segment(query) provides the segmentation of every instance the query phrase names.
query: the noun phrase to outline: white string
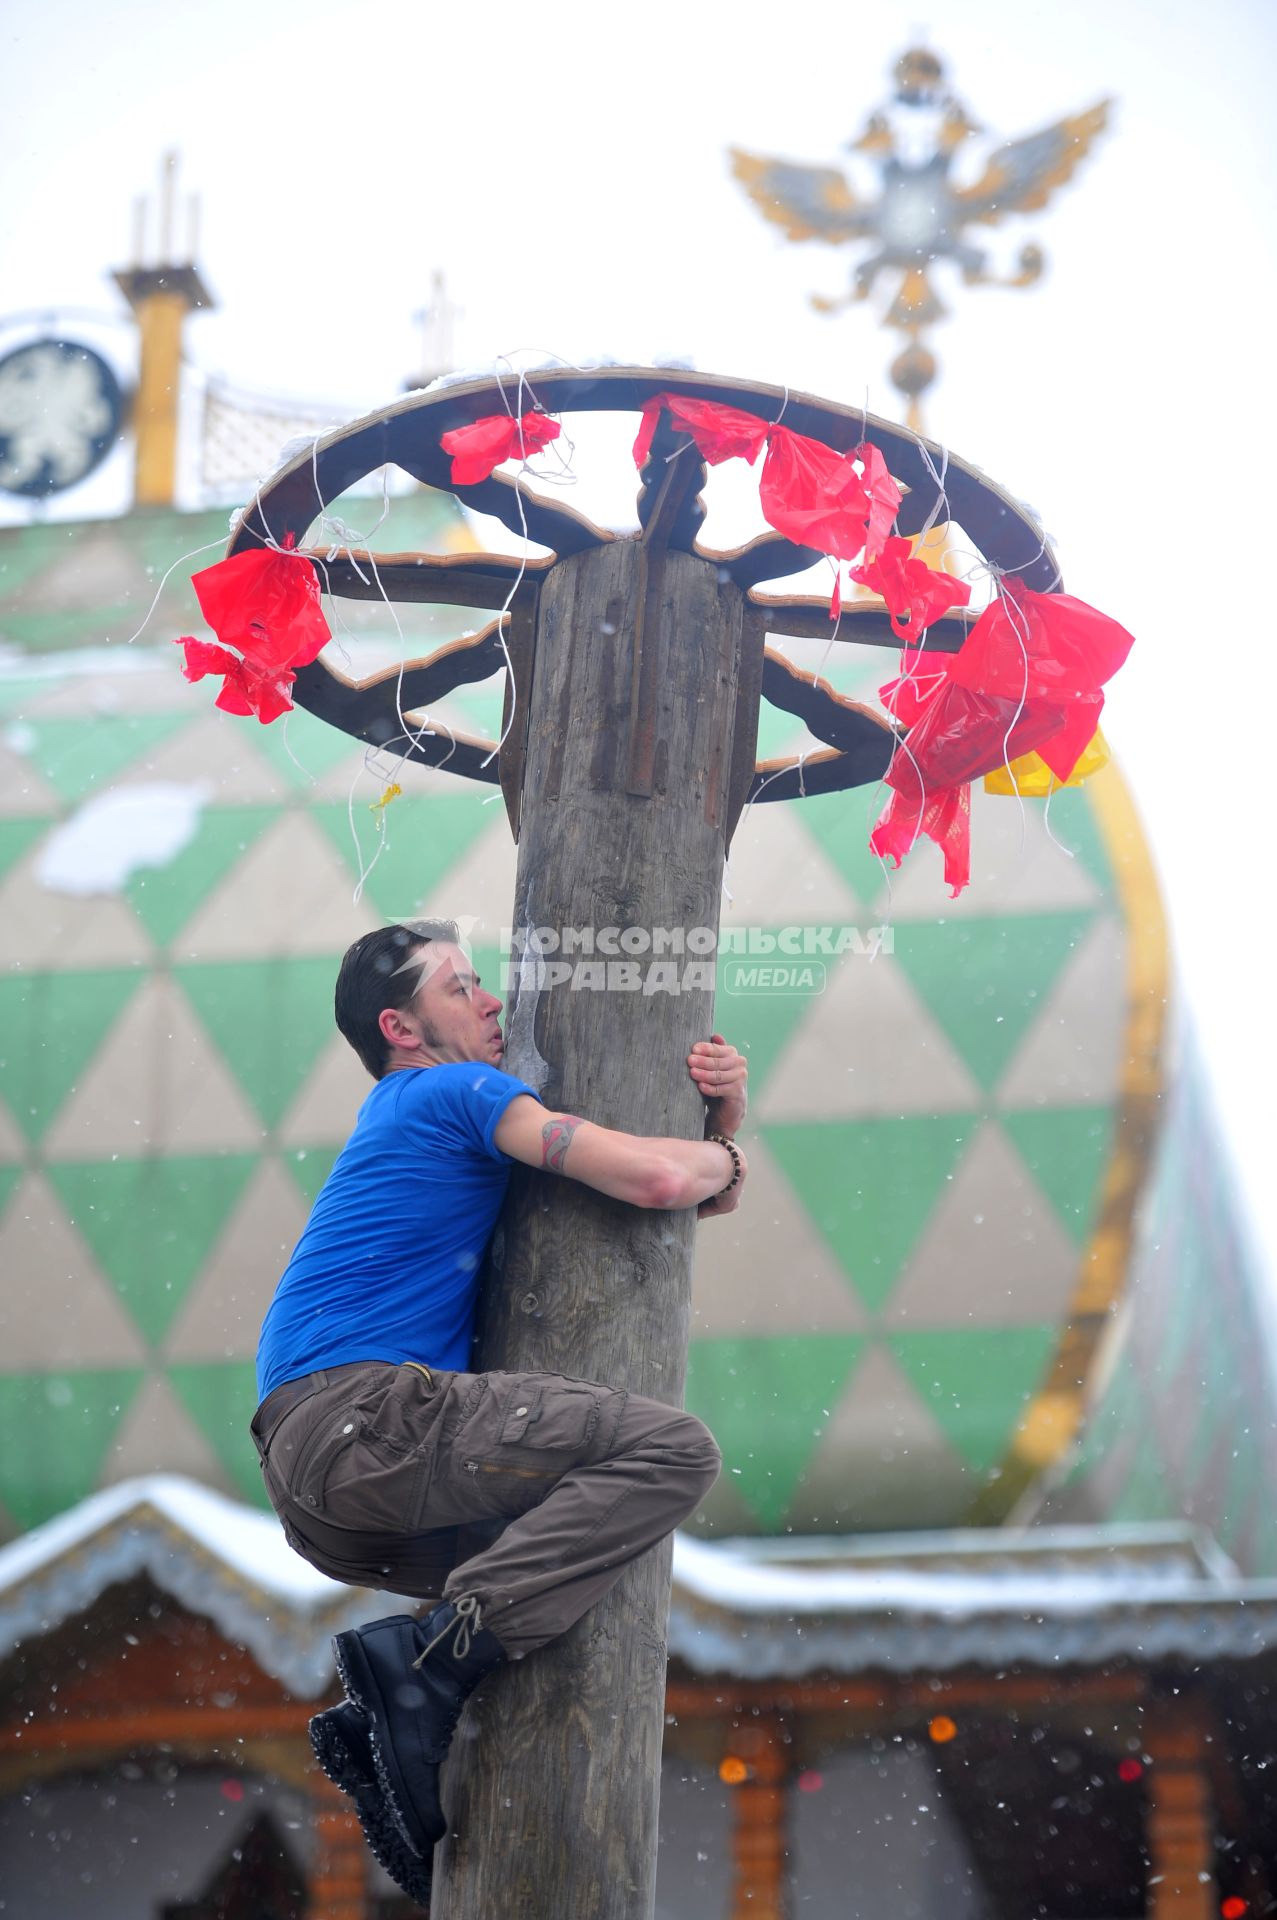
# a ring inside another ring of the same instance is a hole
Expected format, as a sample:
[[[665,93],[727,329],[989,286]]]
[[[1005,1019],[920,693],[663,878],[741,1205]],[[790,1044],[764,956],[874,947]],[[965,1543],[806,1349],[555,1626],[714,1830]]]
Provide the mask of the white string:
[[[145,630],[158,603],[165,585],[174,571],[188,560],[222,547],[225,543],[219,539],[184,554],[174,561],[162,576],[143,621],[137,629],[123,644],[130,645],[140,638]]]
[[[1052,830],[1050,823],[1050,813],[1051,803],[1055,793],[1066,783],[1059,782],[1053,773],[1047,792],[1043,812],[1043,824],[1047,837],[1058,850],[1071,860],[1076,858],[1076,851],[1058,839]]]
[[[816,686],[838,638],[843,618],[843,606],[840,598],[839,611],[820,660],[811,677],[811,685]],[[826,556],[832,566],[836,584],[840,578],[841,562],[830,556]]]
[[[1023,671],[1022,688],[1019,701],[1003,740],[1004,769],[1010,782],[1018,805],[1020,820],[1020,836],[1019,855],[1023,857],[1027,836],[1027,812],[1010,757],[1010,741],[1027,703],[1030,670],[1029,663],[1028,642],[1031,637],[1027,617],[1010,592],[1004,588],[1000,574],[995,574],[995,587],[1004,612],[1009,618],[1021,650]]]
[[[744,825],[750,811],[767,785],[782,775],[796,771],[798,775],[800,797],[806,797],[803,773],[805,760],[814,752],[820,749],[813,743],[799,751],[796,762],[791,761],[767,775],[746,802],[742,813],[740,825]]]
[[[312,480],[319,508],[318,543],[329,547],[328,556],[307,555],[323,577],[325,594],[333,604],[341,597],[332,594],[328,569],[339,547],[344,547],[353,572],[366,585],[370,577],[394,624],[398,645],[398,668],[395,685],[395,706],[401,732],[393,738],[408,741],[407,749],[395,757],[389,778],[375,764],[377,752],[388,751],[393,742],[383,742],[367,750],[346,794],[348,819],[359,871],[352,900],[357,905],[370,876],[390,841],[384,809],[379,815],[378,846],[371,860],[366,862],[354,815],[354,799],[362,775],[374,771],[385,787],[394,784],[394,775],[404,767],[423,738],[435,736],[435,726],[428,712],[420,728],[412,728],[401,704],[407,642],[395,608],[385,588],[372,547],[375,535],[390,515],[389,465],[381,466],[382,499],[379,517],[365,535],[351,528],[338,516],[331,513],[322,493],[318,470],[318,434],[310,445]],[[288,553],[296,550],[280,547],[270,530],[262,505],[260,481],[254,498],[267,542],[275,552]],[[356,548],[364,549],[370,574],[365,574],[353,555]],[[451,728],[442,723],[452,745],[441,766],[455,753],[458,744]],[[338,622],[348,640],[354,637],[338,612]]]

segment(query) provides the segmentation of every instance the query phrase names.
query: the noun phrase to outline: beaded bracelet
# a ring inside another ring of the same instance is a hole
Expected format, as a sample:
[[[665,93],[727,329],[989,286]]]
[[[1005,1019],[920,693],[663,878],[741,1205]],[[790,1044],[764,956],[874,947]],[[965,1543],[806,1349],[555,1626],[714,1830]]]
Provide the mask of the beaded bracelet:
[[[742,1157],[738,1148],[732,1140],[719,1134],[706,1135],[707,1142],[720,1145],[728,1151],[733,1164],[733,1177],[721,1191],[722,1195],[729,1192],[741,1181],[743,1173]]]

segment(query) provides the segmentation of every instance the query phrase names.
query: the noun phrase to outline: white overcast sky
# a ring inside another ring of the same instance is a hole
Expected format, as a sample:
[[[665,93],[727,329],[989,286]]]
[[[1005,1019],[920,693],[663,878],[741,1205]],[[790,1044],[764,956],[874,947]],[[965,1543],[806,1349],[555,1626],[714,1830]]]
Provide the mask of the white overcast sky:
[[[173,145],[204,205],[199,259],[220,306],[188,329],[190,360],[248,389],[365,408],[391,398],[420,362],[415,313],[440,265],[464,310],[456,345],[466,364],[533,347],[571,358],[689,356],[700,368],[773,380],[895,413],[880,300],[833,321],[811,312],[805,295],[847,285],[847,255],[781,241],[730,180],[724,150],[732,143],[829,165],[887,91],[893,58],[922,37],[948,62],[951,83],[992,139],[1012,138],[1113,95],[1114,127],[1049,210],[980,232],[1003,265],[1031,238],[1048,252],[1049,275],[1028,294],[964,288],[939,274],[953,316],[937,337],[945,374],[929,405],[927,429],[1037,508],[1056,543],[1068,588],[1128,624],[1140,642],[1111,694],[1105,724],[1138,794],[1171,906],[1181,973],[1263,1246],[1277,1269],[1277,1181],[1272,1174],[1274,849],[1267,818],[1277,804],[1277,688],[1266,556],[1272,519],[1274,270],[1276,9],[1271,0],[936,0],[932,7],[800,0],[773,7],[650,0],[647,6],[342,4],[327,0],[225,0],[207,10],[141,0],[10,7],[0,31],[0,317],[33,308],[119,309],[105,272],[129,259],[132,196],[153,186],[159,153]]]

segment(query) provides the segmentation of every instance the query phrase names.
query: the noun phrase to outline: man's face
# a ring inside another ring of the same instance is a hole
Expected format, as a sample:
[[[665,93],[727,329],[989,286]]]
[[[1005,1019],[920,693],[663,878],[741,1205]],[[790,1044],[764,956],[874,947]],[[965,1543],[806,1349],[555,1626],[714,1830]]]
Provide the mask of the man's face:
[[[504,1055],[500,1027],[501,1001],[481,988],[478,977],[459,946],[433,941],[412,957],[422,965],[422,979],[410,1007],[423,1028],[423,1044],[438,1063],[474,1061],[500,1066]]]

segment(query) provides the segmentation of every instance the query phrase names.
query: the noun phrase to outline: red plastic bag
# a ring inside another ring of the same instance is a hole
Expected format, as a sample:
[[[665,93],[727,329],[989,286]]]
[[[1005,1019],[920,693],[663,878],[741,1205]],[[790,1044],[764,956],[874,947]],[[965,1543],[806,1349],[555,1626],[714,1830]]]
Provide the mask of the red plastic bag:
[[[1022,703],[958,686],[947,676],[937,693],[927,703],[920,717],[910,726],[905,743],[897,750],[886,776],[887,783],[918,800],[940,789],[966,783],[1021,755],[1034,750],[1046,757],[1046,745],[1064,724],[1064,713],[1055,704],[1039,702]]]
[[[958,683],[1013,698],[1090,699],[1123,663],[1133,643],[1133,636],[1115,621],[1069,595],[1037,593],[1013,581],[1004,581],[999,593],[976,622],[954,662],[951,677]]]
[[[888,539],[901,503],[902,496],[879,449],[869,442],[862,442],[850,456],[853,461],[860,461],[863,467],[862,482],[868,502],[865,548],[865,560],[870,563],[881,553]]]
[[[319,582],[313,562],[299,554],[256,546],[196,573],[191,580],[204,617],[223,645],[235,648],[259,675],[270,675],[312,663],[332,635],[321,607]]]
[[[901,675],[879,688],[879,695],[891,717],[908,730],[921,716],[930,700],[937,695],[947,680],[948,656],[932,654],[920,649],[906,649],[901,653]]]
[[[730,458],[743,457],[752,465],[765,442],[770,428],[767,422],[750,413],[718,403],[663,392],[648,399],[642,410],[640,426],[633,448],[635,465],[641,469],[646,463],[661,411],[668,410],[674,423],[688,432],[702,457],[709,465],[718,465]]]
[[[915,642],[924,629],[955,605],[966,605],[970,599],[970,588],[950,574],[929,567],[926,562],[913,557],[912,543],[904,537],[887,538],[879,555],[852,571],[852,579],[880,594],[888,609],[894,634],[905,643]]]
[[[454,486],[474,485],[490,477],[496,467],[513,458],[526,459],[560,436],[561,423],[534,409],[518,418],[508,414],[485,416],[471,425],[444,433],[440,440],[441,449],[452,455],[451,481]]]
[[[894,790],[870,838],[872,849],[898,864],[920,833],[934,840],[943,850],[945,880],[955,898],[969,880],[970,781],[1034,749],[1045,758],[1052,738],[1064,726],[1064,712],[1056,703],[1022,703],[954,685],[947,668],[931,665],[935,658],[914,650],[904,656],[905,673],[879,690],[889,711],[908,726],[907,737],[895,753],[884,780]]]
[[[933,794],[921,805],[893,791],[870,837],[870,848],[883,859],[890,859],[897,868],[920,834],[930,838],[941,848],[945,881],[955,898],[969,882],[970,856],[970,786],[964,785]]]
[[[295,674],[287,668],[270,672],[260,671],[225,648],[189,636],[175,642],[184,649],[183,675],[194,684],[210,673],[221,673],[225,678],[215,703],[222,711],[243,716],[255,714],[264,725],[294,707],[287,690],[295,681]]]
[[[793,541],[839,559],[855,561],[864,549],[871,506],[861,479],[847,455],[837,453],[821,443],[777,425],[769,431],[767,454],[760,479],[760,505],[769,524]]]

